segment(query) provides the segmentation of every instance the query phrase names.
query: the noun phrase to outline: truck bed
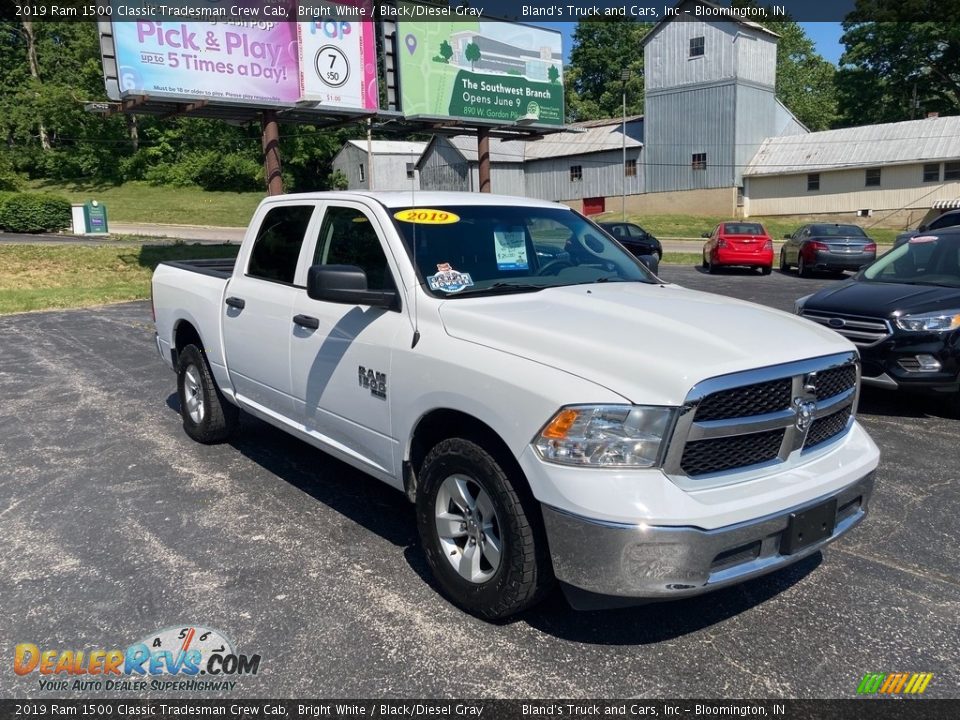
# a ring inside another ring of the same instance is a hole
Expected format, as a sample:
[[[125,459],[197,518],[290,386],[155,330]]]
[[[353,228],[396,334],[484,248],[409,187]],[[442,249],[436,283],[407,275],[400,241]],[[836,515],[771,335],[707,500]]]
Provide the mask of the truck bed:
[[[182,269],[187,271],[211,276],[223,279],[228,279],[232,275],[235,263],[235,258],[214,258],[212,259],[204,259],[173,261],[163,261],[160,264]]]

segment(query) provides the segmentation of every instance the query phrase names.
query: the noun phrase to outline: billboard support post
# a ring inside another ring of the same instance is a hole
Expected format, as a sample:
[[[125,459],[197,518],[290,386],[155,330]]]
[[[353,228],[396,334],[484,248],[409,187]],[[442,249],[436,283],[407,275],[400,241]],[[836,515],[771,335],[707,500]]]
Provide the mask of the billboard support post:
[[[478,169],[479,191],[482,193],[491,193],[490,163],[489,144],[489,128],[480,125],[477,130],[478,154]]]
[[[261,119],[262,137],[265,177],[268,196],[279,195],[283,193],[279,144],[279,134],[276,110],[263,110]]]

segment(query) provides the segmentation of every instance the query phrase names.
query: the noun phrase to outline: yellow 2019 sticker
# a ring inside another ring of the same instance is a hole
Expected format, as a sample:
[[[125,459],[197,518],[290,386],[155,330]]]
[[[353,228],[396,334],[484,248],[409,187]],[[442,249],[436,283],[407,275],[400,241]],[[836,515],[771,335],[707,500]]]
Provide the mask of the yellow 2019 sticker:
[[[429,208],[411,208],[394,213],[393,217],[399,221],[417,224],[452,224],[460,221],[459,216],[452,212]]]

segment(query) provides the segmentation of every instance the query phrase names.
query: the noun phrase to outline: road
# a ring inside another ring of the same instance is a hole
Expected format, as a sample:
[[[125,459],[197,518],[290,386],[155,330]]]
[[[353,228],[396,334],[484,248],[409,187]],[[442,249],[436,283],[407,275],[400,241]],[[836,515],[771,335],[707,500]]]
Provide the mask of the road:
[[[417,541],[414,513],[403,497],[383,485],[247,415],[229,444],[203,447],[188,440],[179,425],[174,377],[156,357],[149,306],[142,302],[79,310],[0,317],[0,533],[6,546],[0,560],[0,644],[9,661],[18,642],[59,649],[125,648],[165,627],[219,628],[244,653],[262,655],[259,674],[239,677],[230,697],[852,697],[864,672],[934,672],[927,697],[960,697],[960,542],[959,421],[945,417],[933,401],[864,390],[860,417],[883,451],[871,516],[860,528],[822,553],[780,573],[698,598],[608,612],[574,613],[559,594],[513,621],[490,625],[461,613],[436,592]],[[689,267],[663,267],[667,280],[789,309],[794,298],[836,281],[733,271],[712,277]],[[0,697],[137,697],[144,693],[41,691],[37,673],[16,678],[8,669]]]

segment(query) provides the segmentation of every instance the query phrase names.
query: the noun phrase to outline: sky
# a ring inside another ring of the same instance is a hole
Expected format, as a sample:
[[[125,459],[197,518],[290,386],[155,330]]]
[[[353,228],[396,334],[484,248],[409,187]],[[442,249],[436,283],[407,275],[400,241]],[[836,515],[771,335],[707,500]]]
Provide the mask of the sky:
[[[801,22],[800,24],[814,43],[816,47],[817,52],[830,62],[836,65],[844,49],[840,41],[842,30],[841,24],[833,22]],[[572,22],[558,22],[552,23],[545,22],[536,24],[551,28],[562,32],[564,37],[563,42],[565,61],[569,61],[569,52],[572,45],[572,34],[577,24]]]

